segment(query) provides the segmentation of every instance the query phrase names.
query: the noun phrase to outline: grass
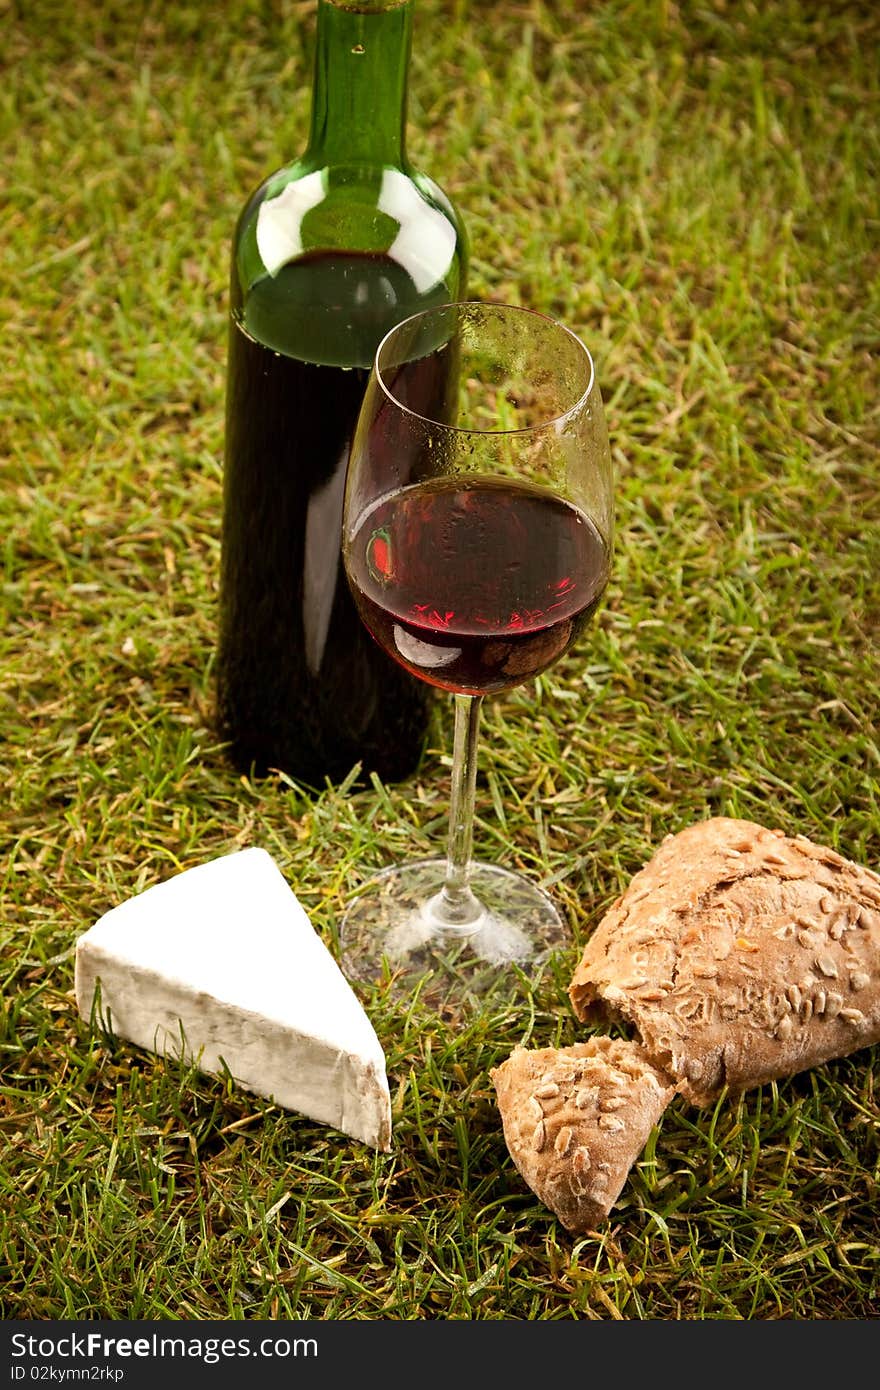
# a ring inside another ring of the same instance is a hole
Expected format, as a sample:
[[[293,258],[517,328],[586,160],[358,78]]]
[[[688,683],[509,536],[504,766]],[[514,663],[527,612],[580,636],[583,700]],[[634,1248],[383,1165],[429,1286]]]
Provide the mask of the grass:
[[[370,868],[443,843],[451,717],[441,702],[423,771],[406,785],[322,791],[235,777],[212,730],[228,243],[245,192],[301,147],[307,115],[313,5],[230,0],[220,22],[206,4],[5,2],[0,109],[6,148],[2,251],[2,628],[0,638],[3,1025],[0,1059],[0,1312],[5,1318],[788,1319],[868,1319],[876,1309],[880,1268],[877,1052],[872,1048],[698,1112],[676,1102],[664,1115],[602,1232],[574,1240],[522,1184],[505,1149],[488,1072],[517,1043],[572,1043],[579,1035],[564,993],[580,944],[663,835],[714,812],[740,815],[807,835],[875,868],[880,861],[876,709],[880,483],[876,361],[878,341],[878,15],[873,4],[724,3],[421,0],[417,9],[410,103],[410,152],[460,203],[471,231],[473,295],[512,299],[561,316],[589,340],[599,365],[618,468],[618,532],[614,579],[595,627],[558,668],[484,710],[476,848],[551,885],[575,932],[571,954],[523,1008],[477,1016],[456,1031],[378,999],[370,1012],[386,1052],[394,1102],[394,1151],[388,1157],[201,1074],[88,1031],[72,999],[74,939],[111,905],[175,872],[246,844],[269,849],[332,947],[339,912]]]

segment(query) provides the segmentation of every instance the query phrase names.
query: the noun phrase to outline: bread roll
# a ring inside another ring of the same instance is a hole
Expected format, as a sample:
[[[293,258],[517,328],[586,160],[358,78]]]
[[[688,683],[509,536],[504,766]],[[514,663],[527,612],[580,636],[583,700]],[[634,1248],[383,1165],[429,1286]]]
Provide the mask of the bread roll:
[[[508,1151],[525,1182],[571,1233],[593,1230],[607,1217],[651,1131],[675,1092],[670,1079],[652,1065],[638,1044],[602,1035],[569,1047],[528,1050],[517,1046],[505,1062],[491,1072]]]
[[[669,1073],[685,1099],[702,1106],[713,1101],[725,1086],[735,1093],[848,1054],[880,1040],[880,876],[830,849],[745,820],[713,818],[668,837],[593,931],[568,990],[577,1018],[586,1023],[619,1019],[635,1029],[652,1064]]]

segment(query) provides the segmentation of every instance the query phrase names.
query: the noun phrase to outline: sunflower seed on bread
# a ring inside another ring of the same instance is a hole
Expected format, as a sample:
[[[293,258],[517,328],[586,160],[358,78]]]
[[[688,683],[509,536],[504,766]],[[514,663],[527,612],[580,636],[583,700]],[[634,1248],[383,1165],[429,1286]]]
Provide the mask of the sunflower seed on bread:
[[[591,1023],[613,1020],[633,1027],[651,1063],[669,1073],[684,1098],[700,1106],[713,1102],[725,1086],[733,1093],[807,1069],[880,1041],[880,876],[829,848],[744,820],[719,817],[697,823],[666,839],[593,931],[568,990],[578,1020]]]
[[[608,1216],[653,1128],[673,1096],[675,1089],[669,1077],[652,1065],[639,1044],[603,1035],[563,1048],[526,1049],[518,1046],[490,1075],[496,1091],[506,1144],[514,1163],[525,1182],[571,1233],[582,1233],[596,1228]]]

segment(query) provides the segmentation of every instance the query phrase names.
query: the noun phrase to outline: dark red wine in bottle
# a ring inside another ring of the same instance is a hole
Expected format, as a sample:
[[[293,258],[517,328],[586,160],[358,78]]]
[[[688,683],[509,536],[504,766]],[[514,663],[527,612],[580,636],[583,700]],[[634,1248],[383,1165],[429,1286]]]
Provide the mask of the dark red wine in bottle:
[[[311,136],[304,156],[265,180],[243,208],[233,242],[227,379],[224,492],[216,682],[218,729],[237,768],[260,776],[277,770],[314,789],[343,780],[360,763],[362,780],[375,771],[384,781],[399,781],[416,769],[424,747],[429,715],[428,688],[386,654],[360,621],[341,563],[341,518],[349,447],[375,350],[391,326],[426,307],[463,297],[467,263],[466,239],[457,212],[435,183],[411,170],[404,151],[407,77],[412,25],[411,0],[345,5],[319,0]]]
[[[558,660],[571,646],[595,610],[609,579],[609,551],[590,518],[571,503],[548,491],[511,480],[474,478],[465,483],[453,477],[410,486],[378,501],[359,518],[350,540],[349,577],[362,618],[380,644],[403,666],[434,686],[458,693],[480,695],[507,690],[526,681]]]

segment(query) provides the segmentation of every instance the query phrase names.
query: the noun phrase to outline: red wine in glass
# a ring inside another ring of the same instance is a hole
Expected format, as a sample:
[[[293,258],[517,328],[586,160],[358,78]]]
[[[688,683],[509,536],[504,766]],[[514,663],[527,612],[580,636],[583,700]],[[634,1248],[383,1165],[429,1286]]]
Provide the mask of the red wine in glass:
[[[348,577],[362,621],[382,647],[404,667],[431,685],[456,693],[482,695],[512,689],[556,662],[571,646],[594,612],[609,578],[609,551],[592,520],[574,504],[546,489],[507,478],[450,478],[406,487],[368,507],[354,529],[350,547]]]

